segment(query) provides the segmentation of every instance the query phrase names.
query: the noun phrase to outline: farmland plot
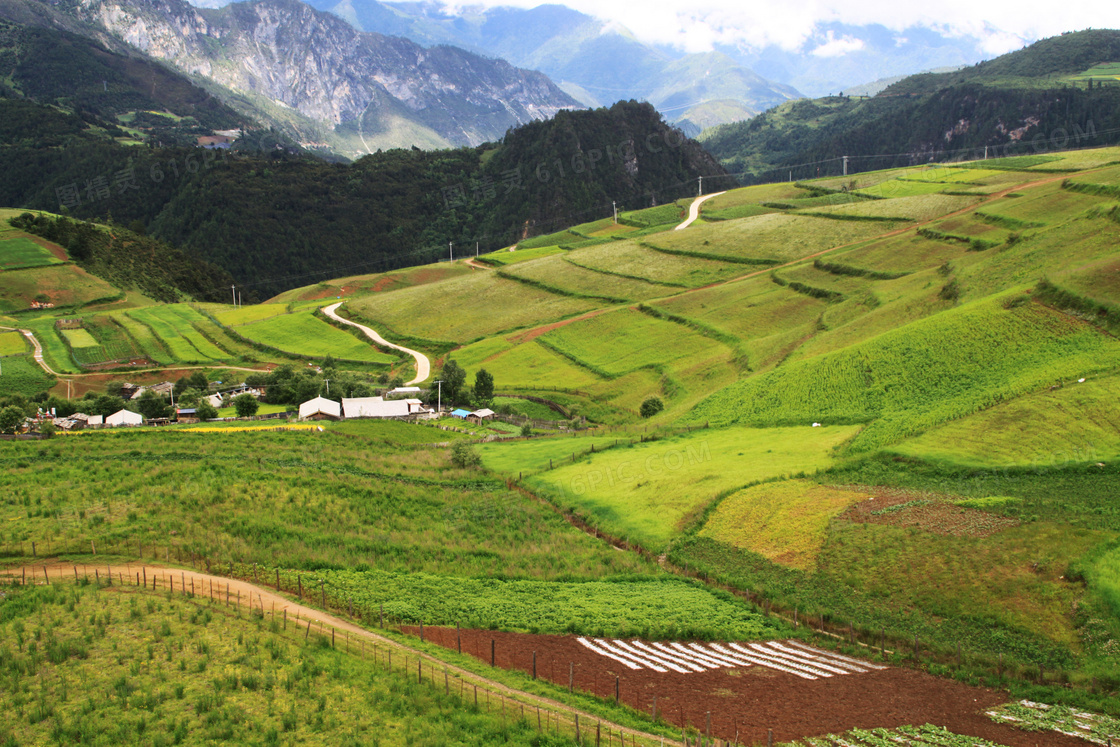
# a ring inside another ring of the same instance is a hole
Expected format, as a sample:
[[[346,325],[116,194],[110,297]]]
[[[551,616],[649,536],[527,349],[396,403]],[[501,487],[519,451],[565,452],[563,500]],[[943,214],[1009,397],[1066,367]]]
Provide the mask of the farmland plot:
[[[307,312],[298,312],[268,318],[238,328],[237,332],[246,338],[291,353],[313,357],[325,357],[329,355],[339,359],[372,363],[391,363],[398,357],[382,352],[368,342],[364,342],[353,335],[335,327]]]

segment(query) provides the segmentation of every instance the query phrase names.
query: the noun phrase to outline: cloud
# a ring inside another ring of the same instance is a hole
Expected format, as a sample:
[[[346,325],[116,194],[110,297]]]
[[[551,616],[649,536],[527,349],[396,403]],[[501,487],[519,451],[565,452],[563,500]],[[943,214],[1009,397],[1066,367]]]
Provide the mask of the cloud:
[[[644,41],[670,45],[688,52],[706,52],[718,45],[760,48],[773,45],[789,51],[811,52],[823,57],[856,51],[859,39],[842,37],[814,45],[823,24],[840,23],[854,26],[878,24],[900,34],[911,28],[929,28],[950,36],[975,38],[984,52],[993,55],[1010,51],[1039,38],[1086,28],[1120,28],[1120,3],[1056,3],[1051,0],[991,0],[981,3],[970,0],[943,0],[936,4],[907,3],[896,0],[860,0],[856,3],[833,0],[784,0],[780,3],[767,0],[645,0],[637,11],[633,0],[559,0],[570,7],[604,20],[620,23]],[[534,7],[550,0],[451,0],[458,11],[471,6],[501,6]]]
[[[841,56],[864,49],[865,45],[863,40],[847,35],[836,39],[834,33],[830,30],[827,34],[827,41],[811,51],[812,55],[825,58]]]

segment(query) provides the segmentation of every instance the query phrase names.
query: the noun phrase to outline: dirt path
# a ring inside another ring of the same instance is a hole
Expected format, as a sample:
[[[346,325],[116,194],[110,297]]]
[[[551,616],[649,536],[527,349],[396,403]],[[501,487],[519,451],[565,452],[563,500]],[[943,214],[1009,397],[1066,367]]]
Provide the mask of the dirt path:
[[[387,341],[374,330],[366,326],[338,316],[336,312],[343,302],[338,302],[322,309],[327,316],[337,321],[357,328],[377,344],[407,353],[416,360],[417,376],[405,384],[411,386],[424,381],[430,377],[430,362],[426,355],[419,352]]]
[[[332,614],[304,605],[265,587],[248,582],[194,571],[147,564],[104,565],[64,564],[52,559],[43,563],[0,570],[0,577],[15,579],[25,576],[29,583],[71,581],[76,577],[93,577],[96,572],[103,577],[108,571],[116,581],[122,574],[125,586],[135,584],[137,573],[151,586],[154,580],[165,591],[172,584],[183,591],[193,582],[199,586],[197,594],[203,597],[216,593],[219,600],[226,593],[235,596],[240,594],[252,609],[273,610],[303,622],[311,621],[348,634],[351,638],[370,642],[422,659],[462,678],[483,685],[494,692],[516,697],[519,702],[567,714],[576,714],[589,725],[599,722],[614,731],[651,742],[676,745],[680,743],[604,720],[601,716],[575,708],[555,700],[516,689],[467,669],[453,665],[409,646],[373,632]]]
[[[485,270],[490,270],[494,268],[479,262],[472,258],[467,258],[469,259],[464,260],[466,265],[474,269]]]
[[[59,373],[50,368],[43,358],[43,348],[31,330],[21,329],[19,331],[30,341],[34,348],[33,357],[36,363],[47,373],[56,377],[62,377]]]
[[[698,196],[690,205],[689,214],[688,218],[680,224],[673,229],[675,230],[681,230],[686,228],[698,219],[701,205],[706,201],[710,199],[726,193],[721,191],[707,195]]]

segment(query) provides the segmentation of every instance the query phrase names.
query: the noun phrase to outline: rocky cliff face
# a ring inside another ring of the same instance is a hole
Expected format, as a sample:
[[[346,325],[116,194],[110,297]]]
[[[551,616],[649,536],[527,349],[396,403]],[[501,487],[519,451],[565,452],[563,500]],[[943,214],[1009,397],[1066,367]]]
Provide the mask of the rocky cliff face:
[[[77,0],[77,15],[150,55],[237,92],[262,97],[319,122],[352,129],[369,148],[409,145],[409,134],[425,129],[452,144],[476,144],[500,137],[509,127],[554,115],[558,110],[580,106],[543,75],[445,45],[426,49],[406,39],[356,31],[343,20],[293,0],[254,0],[214,10],[198,9],[180,0]]]

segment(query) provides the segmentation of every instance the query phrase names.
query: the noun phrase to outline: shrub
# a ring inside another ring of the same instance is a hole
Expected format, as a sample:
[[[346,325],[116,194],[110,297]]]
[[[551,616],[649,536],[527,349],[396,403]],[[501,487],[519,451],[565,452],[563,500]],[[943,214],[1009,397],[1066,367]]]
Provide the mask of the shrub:
[[[640,415],[644,418],[650,418],[662,411],[665,408],[663,403],[658,397],[650,397],[643,401],[640,407]]]
[[[481,466],[481,458],[477,451],[471,443],[464,441],[456,441],[451,448],[451,460],[454,466],[462,468],[476,468]]]

